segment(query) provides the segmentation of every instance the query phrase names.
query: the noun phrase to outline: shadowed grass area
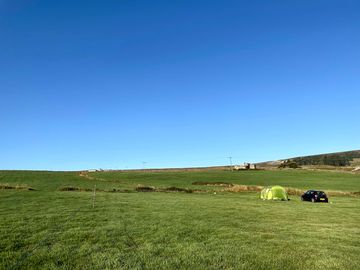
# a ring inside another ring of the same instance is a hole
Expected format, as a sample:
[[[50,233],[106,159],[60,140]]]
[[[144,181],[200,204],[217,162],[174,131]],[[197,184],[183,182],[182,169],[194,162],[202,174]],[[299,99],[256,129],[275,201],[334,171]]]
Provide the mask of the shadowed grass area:
[[[288,174],[290,184],[308,186],[309,182],[331,190],[343,181],[349,190],[359,190],[359,181],[350,174],[336,174],[331,177],[326,173],[316,173],[312,176],[303,171],[253,172],[232,173],[219,171],[213,174],[209,172],[187,173],[152,173],[143,177],[144,173],[97,173],[92,176],[101,180],[87,179],[74,172],[0,172],[1,182],[25,184],[37,188],[36,193],[17,190],[0,190],[0,269],[310,269],[358,269],[360,249],[360,197],[330,197],[331,204],[316,204],[301,202],[297,196],[291,196],[291,201],[285,202],[261,201],[257,192],[226,193],[195,193],[177,192],[196,187],[192,183],[196,181],[238,183],[256,185],[263,181],[284,181]],[[92,190],[95,184],[98,189],[107,190],[128,188],[133,190],[139,185],[155,186],[171,192],[97,192],[93,209],[93,192],[68,192],[56,191],[61,187],[75,187]],[[200,187],[206,189],[213,189],[212,185]]]
[[[0,171],[0,182],[15,184],[26,184],[37,189],[54,191],[63,186],[75,186],[85,188],[93,188],[94,184],[100,189],[115,188],[120,188],[135,189],[138,185],[153,186],[160,188],[175,187],[193,189],[193,182],[222,182],[241,185],[257,185],[261,186],[276,185],[301,189],[313,189],[343,191],[360,191],[360,174],[332,172],[299,170],[254,171],[216,171],[212,170],[210,171],[159,172],[105,172],[87,173],[88,177],[81,176],[80,172],[59,172],[17,171]],[[214,186],[201,186],[202,189],[214,189]],[[218,189],[222,189],[221,185],[219,185]]]
[[[360,191],[360,176],[357,174],[333,172],[316,172],[304,170],[278,170],[274,171],[212,171],[190,172],[100,172],[92,173],[89,175],[126,187],[131,187],[140,184],[157,186],[161,187],[162,185],[171,186],[176,186],[190,189],[193,182],[222,182],[243,185],[257,185],[261,186],[276,185],[283,185],[281,186],[303,189],[307,189],[311,188],[325,190],[352,191]]]

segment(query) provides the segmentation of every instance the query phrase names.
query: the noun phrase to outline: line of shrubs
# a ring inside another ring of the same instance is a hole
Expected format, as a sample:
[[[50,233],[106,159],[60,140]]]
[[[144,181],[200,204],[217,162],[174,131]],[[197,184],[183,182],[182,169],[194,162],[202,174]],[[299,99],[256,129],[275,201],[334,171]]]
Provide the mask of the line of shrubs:
[[[0,183],[0,190],[7,190],[11,189],[20,190],[25,190],[34,191],[35,189],[27,185],[23,184],[18,184],[14,185],[5,183],[4,185],[4,183]]]
[[[192,193],[200,190],[198,190],[183,188],[176,187],[158,188],[151,186],[138,185],[134,190],[124,189],[120,189],[114,188],[106,190],[102,189],[96,189],[97,192],[120,192],[124,193],[135,192],[177,192]],[[86,188],[71,186],[64,186],[58,188],[58,191],[68,191],[87,192],[91,192],[94,190],[90,188]]]

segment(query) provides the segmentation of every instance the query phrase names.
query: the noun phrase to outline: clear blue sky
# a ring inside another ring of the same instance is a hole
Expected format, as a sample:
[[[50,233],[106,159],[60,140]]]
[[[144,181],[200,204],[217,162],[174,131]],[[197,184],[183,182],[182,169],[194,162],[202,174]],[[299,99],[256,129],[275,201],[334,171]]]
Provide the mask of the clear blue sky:
[[[343,0],[255,1],[164,1],[138,1],[134,0],[90,1],[0,0],[0,169],[30,169],[73,170],[91,168],[141,168],[144,160],[147,167],[173,167],[218,165],[227,164],[226,156],[233,156],[234,163],[270,160],[295,156],[346,150],[360,149],[360,2]]]

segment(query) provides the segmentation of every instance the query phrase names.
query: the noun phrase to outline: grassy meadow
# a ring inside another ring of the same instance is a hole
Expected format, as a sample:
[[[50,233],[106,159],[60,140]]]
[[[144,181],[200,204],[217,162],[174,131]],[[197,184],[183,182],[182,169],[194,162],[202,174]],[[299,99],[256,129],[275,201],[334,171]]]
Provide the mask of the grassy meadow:
[[[28,186],[36,190],[16,189],[0,189],[0,269],[310,269],[359,269],[360,261],[360,196],[338,196],[330,197],[331,204],[316,204],[301,202],[297,196],[292,196],[289,202],[261,201],[257,192],[230,193],[221,191],[223,187],[195,186],[192,182],[224,182],[246,185],[271,185],[278,184],[288,187],[304,189],[317,189],[339,191],[360,191],[360,178],[358,174],[299,170],[255,171],[232,172],[228,171],[132,172],[97,172],[80,176],[78,172],[0,171],[0,184]],[[138,184],[160,188],[173,187],[192,189],[202,189],[208,192],[191,193],[175,192],[134,192]],[[91,190],[95,185],[98,190],[93,208],[93,192],[59,191],[62,187],[71,186]],[[114,189],[128,192],[106,192]]]

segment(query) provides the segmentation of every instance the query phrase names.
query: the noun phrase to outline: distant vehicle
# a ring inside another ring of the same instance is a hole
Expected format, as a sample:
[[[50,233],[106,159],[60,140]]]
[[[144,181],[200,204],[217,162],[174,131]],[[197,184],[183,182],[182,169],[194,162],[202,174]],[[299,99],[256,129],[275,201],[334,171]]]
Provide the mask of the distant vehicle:
[[[301,194],[301,200],[304,201],[310,201],[314,203],[317,202],[323,202],[328,203],[328,198],[324,191],[311,190],[307,190],[302,196]]]

